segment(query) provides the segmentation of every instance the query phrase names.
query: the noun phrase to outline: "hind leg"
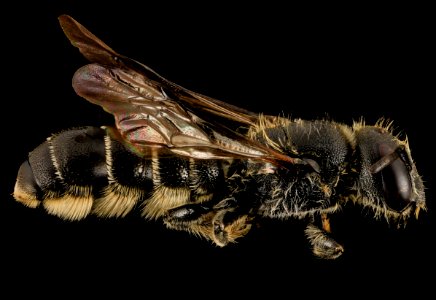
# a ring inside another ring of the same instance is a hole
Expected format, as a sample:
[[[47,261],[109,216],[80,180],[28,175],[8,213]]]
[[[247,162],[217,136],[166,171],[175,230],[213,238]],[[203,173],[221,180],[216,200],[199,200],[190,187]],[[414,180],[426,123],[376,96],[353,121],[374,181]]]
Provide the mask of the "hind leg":
[[[225,246],[229,243],[235,242],[236,239],[245,235],[251,228],[251,222],[252,218],[238,207],[233,199],[225,199],[220,202],[211,208],[200,204],[191,204],[185,205],[169,210],[164,216],[164,222],[168,228],[179,230],[184,230],[212,241],[217,245],[221,247]]]

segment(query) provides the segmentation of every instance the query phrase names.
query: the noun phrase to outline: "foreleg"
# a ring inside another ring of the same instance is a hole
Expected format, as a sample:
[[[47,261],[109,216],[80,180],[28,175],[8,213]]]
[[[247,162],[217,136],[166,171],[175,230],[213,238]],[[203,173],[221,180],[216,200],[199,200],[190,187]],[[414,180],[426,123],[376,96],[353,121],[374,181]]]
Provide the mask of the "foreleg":
[[[325,259],[335,259],[342,255],[344,251],[343,247],[332,238],[330,236],[331,229],[329,220],[326,214],[321,214],[321,229],[315,223],[315,217],[312,221],[306,228],[305,233],[309,241],[313,251],[314,255],[320,258]]]

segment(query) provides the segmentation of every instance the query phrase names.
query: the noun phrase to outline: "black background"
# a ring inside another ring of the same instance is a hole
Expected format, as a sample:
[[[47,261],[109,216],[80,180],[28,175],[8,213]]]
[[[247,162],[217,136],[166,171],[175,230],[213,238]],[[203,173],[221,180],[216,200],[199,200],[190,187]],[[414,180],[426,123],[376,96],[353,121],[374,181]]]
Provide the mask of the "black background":
[[[35,291],[36,285],[46,295],[58,289],[65,293],[83,295],[84,291],[113,295],[131,293],[146,296],[153,291],[191,296],[206,287],[208,295],[226,296],[239,294],[256,295],[265,291],[271,296],[282,295],[296,297],[293,293],[304,292],[309,296],[316,291],[328,296],[341,296],[344,286],[352,286],[355,293],[372,293],[376,287],[388,293],[410,291],[417,295],[431,283],[435,260],[431,244],[435,241],[433,187],[434,152],[433,148],[434,114],[428,103],[435,98],[430,92],[430,75],[434,69],[429,53],[432,38],[425,8],[405,7],[304,7],[248,4],[244,6],[220,2],[198,5],[177,5],[164,1],[157,3],[122,1],[115,4],[85,1],[48,1],[35,5],[20,4],[4,14],[10,14],[10,20],[4,19],[2,40],[3,56],[3,126],[6,137],[2,145],[3,155],[0,208],[1,228],[1,270],[7,279],[0,282],[6,287],[11,281],[22,285],[15,292]],[[70,45],[60,28],[56,17],[63,13],[71,15],[117,51],[146,64],[165,77],[190,89],[255,111],[309,119],[326,117],[349,124],[362,117],[371,125],[381,117],[393,120],[398,132],[407,134],[415,161],[427,187],[428,211],[417,220],[412,219],[406,228],[398,230],[357,207],[348,205],[332,221],[333,232],[347,250],[339,260],[323,261],[312,257],[303,234],[305,223],[297,221],[267,222],[234,245],[221,249],[186,233],[167,230],[160,222],[148,222],[135,215],[120,220],[98,220],[92,217],[83,221],[70,223],[15,203],[11,195],[17,170],[28,153],[52,133],[75,126],[112,124],[112,118],[96,107],[75,95],[71,87],[71,78],[75,70],[86,63],[76,48]]]

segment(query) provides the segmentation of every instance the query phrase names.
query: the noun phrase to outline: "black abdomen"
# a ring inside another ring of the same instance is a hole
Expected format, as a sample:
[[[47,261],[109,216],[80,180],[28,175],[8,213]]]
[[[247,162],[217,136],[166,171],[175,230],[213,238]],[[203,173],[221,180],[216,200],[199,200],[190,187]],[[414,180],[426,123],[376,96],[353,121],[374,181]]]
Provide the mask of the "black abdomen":
[[[213,192],[223,181],[223,174],[220,162],[213,160],[200,160],[164,155],[160,148],[151,148],[146,157],[138,156],[122,143],[111,137],[105,129],[94,127],[86,127],[64,131],[49,138],[29,154],[29,158],[20,166],[14,191],[14,196],[16,200],[30,207],[42,206],[50,213],[69,220],[80,220],[91,213],[103,217],[123,217],[138,205],[146,218],[159,218],[169,209],[190,203],[198,203],[211,200],[214,196]]]

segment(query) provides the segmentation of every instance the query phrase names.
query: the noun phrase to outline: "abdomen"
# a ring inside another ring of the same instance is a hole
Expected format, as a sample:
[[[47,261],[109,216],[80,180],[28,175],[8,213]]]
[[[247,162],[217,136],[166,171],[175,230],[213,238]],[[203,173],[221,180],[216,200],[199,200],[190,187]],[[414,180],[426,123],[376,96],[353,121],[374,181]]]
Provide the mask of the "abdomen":
[[[214,199],[216,190],[223,186],[224,178],[221,162],[214,160],[200,160],[164,155],[162,148],[150,148],[148,155],[138,156],[122,143],[111,137],[105,129],[94,127],[85,127],[65,131],[49,138],[30,153],[28,159],[20,166],[13,195],[16,200],[32,208],[42,207],[49,213],[68,220],[81,220],[91,213],[103,217],[123,217],[135,208],[140,209],[144,217],[152,219],[159,218],[168,210],[185,204],[207,202]]]

